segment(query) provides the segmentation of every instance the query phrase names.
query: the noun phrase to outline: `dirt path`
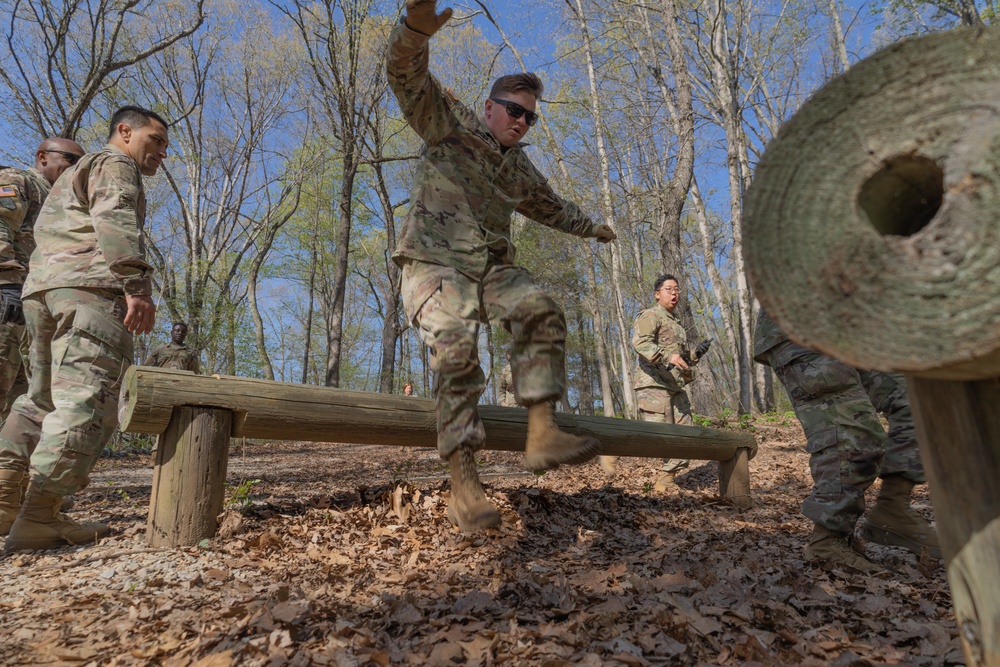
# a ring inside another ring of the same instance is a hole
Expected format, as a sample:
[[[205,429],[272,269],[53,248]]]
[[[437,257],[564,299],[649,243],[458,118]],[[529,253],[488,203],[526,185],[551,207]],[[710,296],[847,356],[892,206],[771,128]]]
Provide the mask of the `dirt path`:
[[[500,665],[934,665],[963,664],[945,577],[941,564],[869,544],[869,554],[891,572],[875,577],[818,570],[803,562],[802,549],[809,525],[798,509],[809,488],[807,462],[798,425],[761,426],[761,453],[750,465],[755,508],[741,513],[717,499],[715,463],[697,463],[680,480],[684,494],[659,497],[651,493],[655,461],[624,459],[619,476],[609,486],[596,463],[536,476],[520,470],[520,455],[484,452],[481,472],[504,518],[502,528],[472,537],[459,534],[445,519],[447,472],[435,451],[370,446],[235,442],[230,454],[228,504],[223,536],[189,549],[147,549],[143,532],[152,476],[145,457],[101,459],[89,488],[80,495],[78,518],[110,520],[115,533],[98,546],[0,560],[0,664],[5,665]],[[927,491],[920,491],[915,506],[930,517]]]

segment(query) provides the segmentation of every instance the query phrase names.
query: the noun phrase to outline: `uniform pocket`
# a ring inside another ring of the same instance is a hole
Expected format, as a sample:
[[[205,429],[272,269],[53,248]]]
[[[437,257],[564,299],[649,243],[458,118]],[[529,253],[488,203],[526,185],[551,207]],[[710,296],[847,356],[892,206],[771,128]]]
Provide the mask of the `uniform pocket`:
[[[73,319],[73,328],[57,376],[73,380],[117,385],[131,362],[133,353],[133,338],[123,324],[111,315],[90,305],[78,304]]]
[[[435,294],[441,290],[442,278],[438,273],[433,270],[434,265],[419,264],[410,262],[403,266],[401,286],[401,296],[405,313],[411,325],[417,326],[417,316],[425,303]]]
[[[788,392],[795,402],[809,401],[825,395],[835,395],[854,386],[860,386],[860,378],[854,369],[834,359],[813,353],[797,359],[789,365],[781,368],[782,379]]]

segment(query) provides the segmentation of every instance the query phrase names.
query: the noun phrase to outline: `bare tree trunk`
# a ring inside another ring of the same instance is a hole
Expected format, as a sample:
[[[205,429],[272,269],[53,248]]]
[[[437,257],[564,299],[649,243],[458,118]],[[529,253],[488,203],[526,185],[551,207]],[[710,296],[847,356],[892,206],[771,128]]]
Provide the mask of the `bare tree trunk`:
[[[601,199],[604,222],[614,229],[618,227],[615,214],[611,188],[610,162],[604,140],[605,130],[599,96],[597,77],[594,62],[593,47],[581,0],[574,0],[575,4],[570,6],[576,14],[584,47],[589,82],[590,108],[594,124],[594,135],[601,173]],[[616,244],[608,244],[611,258],[611,289],[615,305],[615,313],[619,330],[622,334],[617,337],[617,350],[621,359],[621,370],[622,394],[626,414],[631,417],[636,417],[634,394],[629,371],[630,365],[631,350],[624,333],[629,330],[625,322],[623,301],[620,283],[622,273],[620,251]]]
[[[313,321],[316,281],[316,276],[318,260],[318,228],[319,224],[317,215],[314,221],[310,252],[310,270],[308,286],[308,307],[306,316],[304,348],[301,382],[305,385],[308,381],[308,375],[310,364]]]
[[[593,415],[594,411],[593,390],[593,381],[590,361],[587,354],[581,353],[581,366],[579,378],[579,391],[580,397],[578,407],[580,414]],[[586,333],[586,324],[582,315],[581,308],[578,307],[575,311],[576,315],[575,319],[580,338],[582,352],[587,349],[586,342],[587,338]]]
[[[733,251],[734,269],[737,285],[737,299],[739,318],[738,363],[740,382],[739,411],[742,415],[752,412],[754,370],[752,356],[752,297],[745,273],[741,232],[742,204],[745,183],[743,176],[745,148],[741,114],[737,106],[737,86],[734,69],[735,65],[729,46],[725,0],[712,0],[712,6],[709,65],[716,108],[721,118],[726,138],[731,223],[733,235]]]
[[[381,337],[382,354],[380,368],[379,392],[390,394],[393,390],[395,374],[395,350],[400,331],[400,295],[399,291],[400,279],[400,268],[391,260],[390,255],[396,244],[393,208],[385,181],[381,162],[376,162],[373,166],[377,191],[382,207],[386,233],[386,249],[383,259],[388,283],[385,295],[385,306]]]
[[[841,5],[840,0],[827,0],[827,9],[833,24],[831,34],[835,51],[840,63],[840,72],[844,72],[848,70],[850,66],[850,62],[846,47],[846,42],[840,15]]]
[[[593,301],[592,310],[594,320],[595,340],[595,348],[597,356],[600,377],[603,408],[603,415],[611,417],[615,416],[613,395],[610,380],[608,357],[607,352],[608,348],[606,340],[601,304],[596,300],[597,290],[596,274],[592,262],[587,262],[587,291]]]

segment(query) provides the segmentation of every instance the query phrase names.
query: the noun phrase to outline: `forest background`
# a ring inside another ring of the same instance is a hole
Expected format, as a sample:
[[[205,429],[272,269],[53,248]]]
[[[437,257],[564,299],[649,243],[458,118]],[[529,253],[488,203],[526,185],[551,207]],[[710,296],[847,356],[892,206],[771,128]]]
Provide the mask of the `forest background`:
[[[399,298],[399,269],[389,260],[407,203],[420,143],[402,119],[385,79],[383,50],[403,5],[383,0],[0,0],[0,75],[6,98],[0,109],[0,162],[25,167],[42,136],[74,137],[89,151],[104,145],[111,111],[127,103],[152,108],[171,121],[169,158],[157,176],[146,180],[148,202],[145,241],[157,274],[158,322],[155,333],[137,340],[137,356],[167,340],[172,320],[190,323],[188,343],[200,351],[203,371],[400,394],[403,383],[412,381],[418,395],[432,395],[432,378],[425,349],[403,315]],[[664,271],[678,275],[682,290],[680,313],[693,344],[709,336],[716,340],[691,389],[696,413],[741,414],[774,409],[775,393],[769,371],[752,362],[753,325],[758,307],[744,274],[740,226],[744,194],[766,143],[812,92],[872,52],[908,35],[997,21],[997,0],[648,0],[458,0],[453,20],[431,41],[431,70],[459,99],[479,109],[494,78],[517,70],[536,71],[546,83],[539,124],[528,134],[529,154],[560,193],[618,232],[619,242],[600,246],[515,218],[517,259],[564,308],[569,326],[567,411],[633,416],[631,325],[638,312],[652,303],[652,281]],[[480,348],[490,382],[483,401],[496,403],[496,383],[510,337],[501,327],[484,326]]]

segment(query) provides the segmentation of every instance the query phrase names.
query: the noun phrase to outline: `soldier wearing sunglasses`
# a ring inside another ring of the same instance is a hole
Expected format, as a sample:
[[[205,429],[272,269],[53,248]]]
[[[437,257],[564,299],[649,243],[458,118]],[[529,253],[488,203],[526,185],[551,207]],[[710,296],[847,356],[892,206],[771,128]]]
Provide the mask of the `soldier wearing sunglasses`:
[[[33,234],[35,221],[52,185],[60,175],[84,154],[83,148],[74,141],[62,138],[48,138],[43,141],[35,152],[35,167],[26,169],[0,166],[0,421],[6,418],[13,400],[27,389],[27,380],[23,369],[19,350],[24,321],[21,306],[21,291],[28,267],[28,260],[35,246]]]
[[[435,380],[439,453],[451,466],[452,488],[447,517],[465,533],[499,525],[501,517],[485,495],[477,473],[474,452],[485,444],[485,433],[476,408],[486,383],[478,355],[479,322],[498,319],[513,335],[511,364],[516,401],[529,409],[525,467],[532,471],[588,461],[600,452],[598,440],[566,434],[556,426],[554,404],[565,393],[565,319],[559,306],[537,286],[529,272],[515,266],[510,221],[514,212],[557,230],[606,243],[617,238],[611,227],[592,221],[578,206],[558,196],[528,158],[522,140],[535,122],[543,85],[534,73],[504,75],[494,83],[480,115],[448,93],[428,70],[428,40],[452,16],[450,8],[438,13],[435,0],[407,0],[405,17],[391,34],[387,58],[387,76],[407,120],[426,145],[415,178],[411,202],[393,258],[402,268],[402,297],[406,313],[431,351]]]

